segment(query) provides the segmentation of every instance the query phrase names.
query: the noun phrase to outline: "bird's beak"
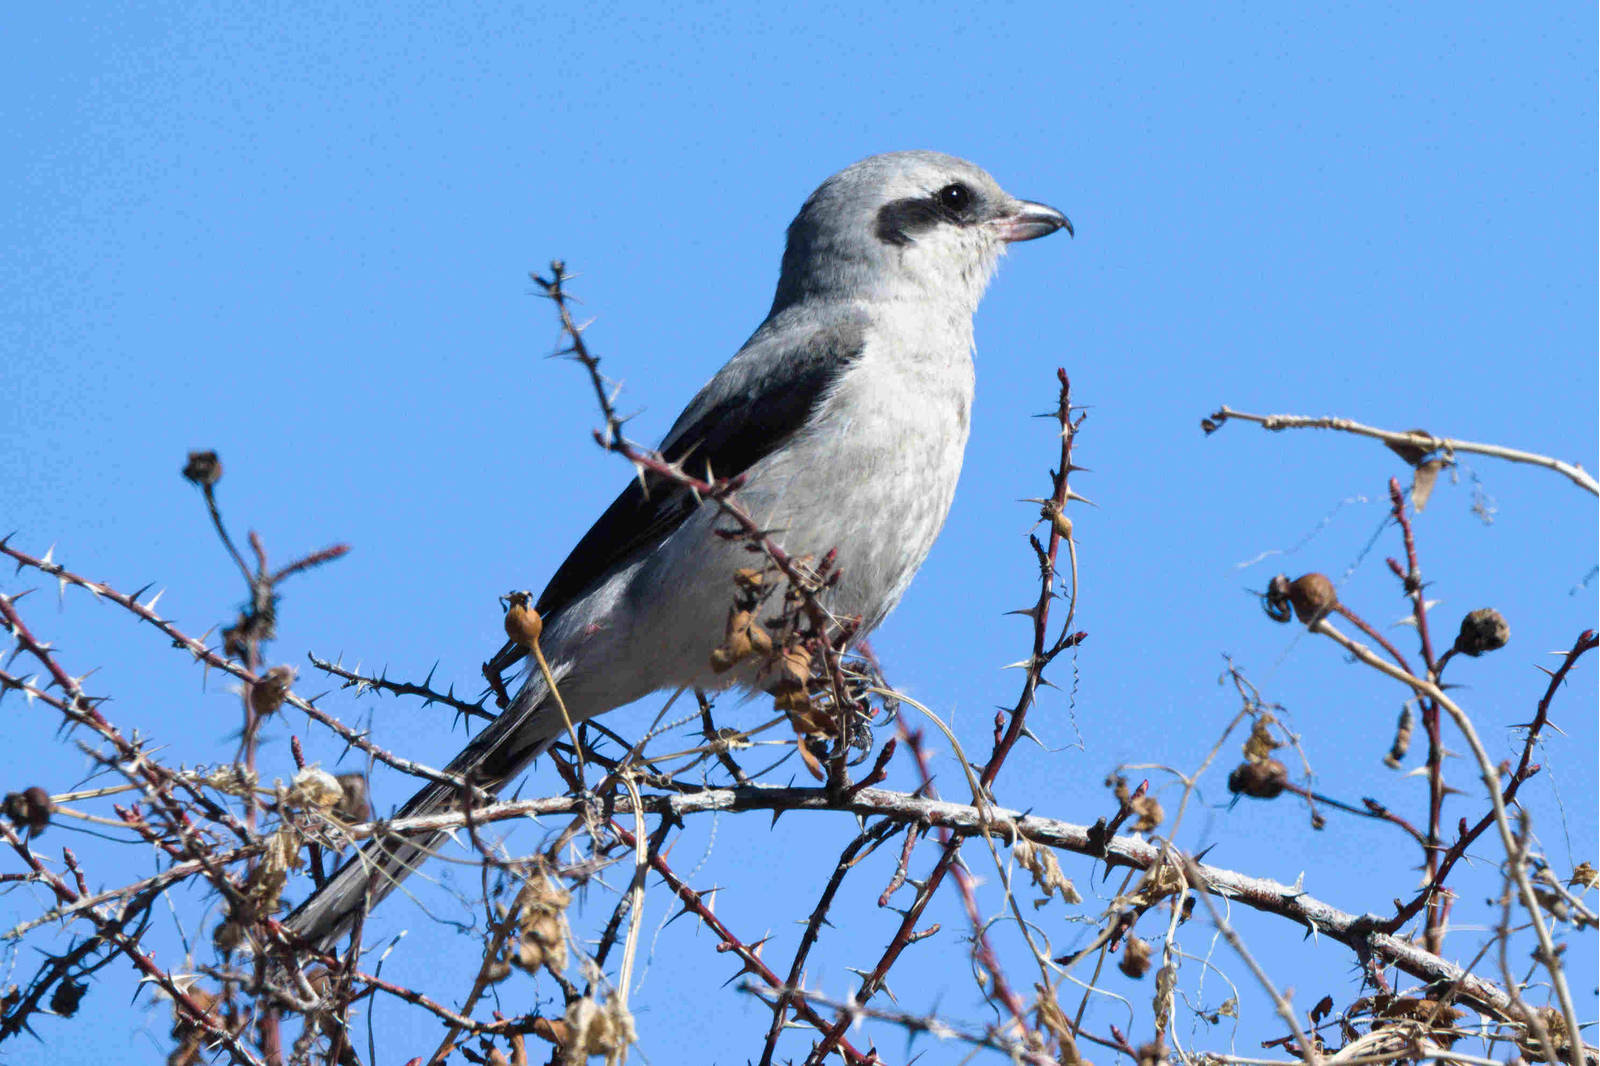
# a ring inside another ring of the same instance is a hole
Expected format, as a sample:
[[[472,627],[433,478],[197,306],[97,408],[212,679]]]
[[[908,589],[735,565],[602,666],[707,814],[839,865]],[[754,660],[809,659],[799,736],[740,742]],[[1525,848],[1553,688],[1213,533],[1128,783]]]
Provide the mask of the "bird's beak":
[[[1075,233],[1069,219],[1059,211],[1044,204],[1026,201],[1016,201],[1011,212],[992,221],[1001,239],[1007,242],[1015,242],[1031,240],[1048,235],[1063,228],[1071,237]]]

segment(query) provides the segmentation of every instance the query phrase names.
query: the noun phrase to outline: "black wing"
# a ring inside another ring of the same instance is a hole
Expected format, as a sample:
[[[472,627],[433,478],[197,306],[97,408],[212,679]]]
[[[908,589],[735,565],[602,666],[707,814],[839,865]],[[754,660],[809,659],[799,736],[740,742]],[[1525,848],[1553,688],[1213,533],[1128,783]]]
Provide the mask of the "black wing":
[[[830,386],[861,355],[865,333],[864,321],[854,318],[804,329],[784,324],[782,316],[766,324],[691,402],[666,437],[660,451],[669,462],[681,462],[696,476],[709,470],[719,479],[739,475],[786,442],[805,425]],[[693,494],[658,475],[647,473],[642,480],[637,477],[603,514],[558,569],[536,603],[539,613],[548,620],[621,565],[658,545],[692,514],[698,503]]]

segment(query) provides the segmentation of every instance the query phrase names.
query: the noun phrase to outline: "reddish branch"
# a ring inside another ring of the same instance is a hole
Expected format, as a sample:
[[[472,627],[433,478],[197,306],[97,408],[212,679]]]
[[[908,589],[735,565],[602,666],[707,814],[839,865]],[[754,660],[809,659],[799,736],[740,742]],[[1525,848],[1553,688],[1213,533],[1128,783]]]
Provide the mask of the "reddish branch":
[[[220,654],[177,628],[172,622],[157,615],[150,605],[139,603],[137,598],[145,589],[127,595],[107,584],[86,579],[45,557],[35,557],[0,539],[0,553],[20,564],[51,576],[64,586],[80,587],[115,604],[156,628],[177,647],[187,651],[197,662],[226,673],[240,681],[247,692],[262,680],[259,674]],[[365,734],[351,728],[306,700],[291,692],[286,696],[286,702],[338,735],[345,743],[372,756],[376,760],[403,773],[460,788],[467,785],[459,778],[397,755],[371,742]],[[208,798],[196,792],[195,799],[207,805],[206,813],[244,835],[245,831],[226,811],[215,807]]]
[[[1509,807],[1514,801],[1522,783],[1536,774],[1541,767],[1531,761],[1533,752],[1549,720],[1549,711],[1553,698],[1571,670],[1584,654],[1595,649],[1600,640],[1593,629],[1581,633],[1567,653],[1561,665],[1553,672],[1546,690],[1538,705],[1534,719],[1525,727],[1527,731],[1518,763],[1510,772],[1502,793],[1505,805]],[[1396,931],[1432,901],[1456,864],[1477,839],[1494,824],[1494,813],[1490,810],[1468,829],[1464,821],[1456,840],[1440,858],[1436,874],[1417,896],[1398,908],[1396,915],[1383,924],[1387,932]]]
[[[765,941],[746,943],[730,930],[704,901],[701,894],[687,885],[656,851],[649,851],[649,863],[683,904],[685,908],[719,939],[718,950],[732,953],[740,960],[742,971],[750,973],[769,989],[778,990],[784,987],[784,982],[760,959],[760,950]],[[875,1053],[863,1053],[842,1039],[836,1043],[849,1062],[863,1066],[881,1066],[882,1062]],[[828,1030],[828,1022],[801,998],[791,1005],[797,1017],[820,1030]],[[635,847],[636,838],[615,821],[609,821],[609,828],[629,847]]]
[[[97,936],[110,947],[127,958],[147,978],[159,986],[172,999],[180,1014],[187,1022],[201,1028],[213,1039],[227,1048],[234,1061],[259,1066],[260,1060],[239,1042],[233,1033],[219,1023],[208,1008],[192,998],[188,991],[139,946],[138,940],[125,932],[123,927],[132,916],[149,905],[147,901],[143,907],[128,907],[120,917],[108,917],[97,907],[86,907],[77,913],[89,919],[95,927]],[[0,820],[0,834],[33,872],[35,880],[47,885],[62,905],[73,906],[88,893],[70,886],[42,863],[28,846],[6,822]],[[77,865],[68,853],[68,867]]]
[[[1064,538],[1061,524],[1051,520],[1047,546],[1041,546],[1036,538],[1030,538],[1040,566],[1040,592],[1029,613],[1033,622],[1033,648],[1026,666],[1023,688],[997,740],[990,757],[977,776],[981,786],[986,789],[993,784],[1009,752],[1024,731],[1027,713],[1033,703],[1046,666],[1062,651],[1081,642],[1085,633],[1066,633],[1071,621],[1071,612],[1060,636],[1051,643],[1048,634],[1051,602],[1056,598],[1057,557]],[[961,839],[954,835],[944,842],[940,855],[879,960],[860,985],[854,999],[864,1002],[880,991],[883,981],[906,947],[915,942],[918,925],[927,906],[959,854]],[[1070,398],[1070,382],[1064,370],[1058,369],[1059,390],[1056,417],[1062,439],[1057,470],[1052,470],[1052,492],[1043,511],[1050,518],[1061,515],[1070,495],[1068,480],[1072,467],[1072,445],[1083,416],[1073,419]],[[813,1065],[823,1062],[852,1020],[842,1013],[806,1062]]]
[[[1443,767],[1445,752],[1442,735],[1441,710],[1436,701],[1425,697],[1420,700],[1422,719],[1429,743],[1426,767],[1429,791],[1428,821],[1424,849],[1425,884],[1428,888],[1424,926],[1424,942],[1436,954],[1442,947],[1446,916],[1446,899],[1440,888],[1440,858],[1444,799],[1446,794]],[[1387,560],[1390,569],[1401,581],[1412,602],[1413,617],[1428,680],[1438,678],[1438,664],[1432,648],[1425,593],[1412,526],[1405,509],[1405,499],[1398,479],[1391,478],[1389,484],[1392,516],[1402,531],[1406,560],[1404,570],[1393,557]]]

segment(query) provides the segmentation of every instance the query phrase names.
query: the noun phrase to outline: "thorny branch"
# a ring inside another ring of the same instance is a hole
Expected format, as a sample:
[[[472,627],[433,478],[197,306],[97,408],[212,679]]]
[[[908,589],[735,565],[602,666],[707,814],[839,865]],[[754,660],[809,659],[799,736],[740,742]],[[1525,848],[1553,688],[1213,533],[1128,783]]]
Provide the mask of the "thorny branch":
[[[203,772],[170,769],[141,734],[119,728],[25,620],[20,595],[0,596],[0,618],[17,648],[0,673],[0,697],[14,692],[96,743],[78,743],[119,786],[51,795],[37,786],[7,796],[0,828],[21,869],[0,874],[0,889],[32,886],[49,900],[6,934],[12,943],[45,925],[79,923],[89,934],[44,962],[27,990],[4,993],[0,1042],[48,1011],[70,1017],[91,973],[120,957],[173,1001],[177,1066],[191,1066],[211,1047],[242,1063],[356,1062],[349,1018],[361,1000],[386,995],[436,1019],[446,1034],[431,1060],[459,1052],[474,1061],[529,1063],[529,1035],[553,1045],[551,1062],[571,1066],[593,1056],[620,1065],[637,1037],[628,1003],[646,893],[659,885],[736,960],[744,990],[769,1004],[760,1063],[780,1062],[783,1034],[802,1027],[817,1035],[805,1061],[885,1064],[879,1052],[844,1040],[853,1025],[889,1027],[1025,1062],[1082,1066],[1080,1040],[1145,1066],[1203,1059],[1168,1044],[1179,961],[1199,957],[1177,941],[1197,899],[1265,988],[1290,1035],[1270,1043],[1325,1066],[1405,1061],[1491,1062],[1448,1046],[1466,1035],[1457,1006],[1478,1011],[1483,1041],[1515,1040],[1525,1058],[1555,1050],[1583,1062],[1582,1032],[1549,921],[1594,927],[1592,867],[1565,887],[1534,852],[1518,792],[1538,770],[1532,751],[1550,733],[1553,698],[1597,638],[1586,631],[1564,655],[1525,730],[1516,766],[1492,767],[1464,711],[1447,696],[1441,674],[1459,647],[1434,654],[1415,536],[1396,485],[1392,505],[1406,554],[1390,566],[1406,588],[1419,638],[1421,671],[1335,596],[1301,621],[1414,692],[1430,739],[1427,830],[1373,799],[1360,808],[1327,800],[1273,768],[1261,700],[1233,722],[1253,720],[1258,799],[1284,792],[1399,826],[1423,846],[1427,883],[1388,917],[1344,912],[1293,886],[1206,864],[1174,843],[1189,798],[1222,744],[1190,775],[1166,836],[1152,789],[1117,778],[1118,814],[1088,826],[999,806],[994,795],[1053,661],[1086,638],[1076,630],[1077,560],[1068,483],[1081,416],[1061,372],[1054,416],[1062,441],[1049,496],[1037,501],[1047,534],[1029,539],[1040,582],[1023,614],[1032,623],[1020,694],[994,718],[987,760],[969,763],[950,727],[882,682],[874,664],[846,663],[855,620],[835,617],[824,606],[835,560],[793,559],[738,503],[739,478],[699,477],[624,438],[611,391],[570,310],[563,265],[539,283],[557,307],[566,354],[584,366],[605,421],[595,440],[645,473],[697,493],[793,589],[813,647],[816,689],[834,720],[823,788],[775,787],[771,768],[733,753],[808,744],[716,727],[708,700],[686,718],[701,735],[690,748],[661,753],[655,726],[636,742],[592,722],[562,751],[607,770],[592,792],[567,771],[576,794],[490,802],[464,782],[386,750],[292,690],[293,671],[265,667],[261,648],[275,635],[276,583],[342,555],[340,545],[273,569],[258,535],[245,539],[252,562],[228,532],[214,489],[222,468],[213,453],[194,453],[184,475],[201,488],[212,525],[248,587],[247,603],[216,649],[188,635],[147,601],[0,542],[0,552],[24,568],[113,603],[199,664],[239,681],[246,715],[235,764]],[[489,909],[482,964],[465,997],[404,987],[362,962],[359,930],[342,958],[298,952],[274,917],[305,852],[318,872],[322,854],[386,831],[463,828],[483,869],[485,904],[509,888],[511,902]],[[746,940],[668,858],[684,827],[699,817],[761,812],[821,825],[850,820],[785,968],[763,961],[772,939]],[[283,705],[296,708],[380,764],[462,790],[462,809],[401,821],[377,821],[293,746],[295,782],[262,788],[254,771],[256,724]],[[1560,1011],[1525,1003],[1530,981],[1503,964],[1500,982],[1478,971],[1489,945],[1464,967],[1443,956],[1450,880],[1491,825],[1504,846],[1505,914],[1493,944],[1508,961],[1511,936],[1531,928]],[[1321,1004],[1303,1021],[1219,904],[1237,904],[1346,946],[1360,963],[1359,981],[1375,990],[1330,1019]],[[942,932],[927,911],[947,883],[966,926],[958,942],[993,1020],[985,1026],[873,1003],[908,950]],[[884,905],[907,883],[916,889],[883,949],[869,953],[854,993],[842,999],[805,986],[815,956],[852,953],[861,933],[828,939],[852,872],[903,833]],[[1084,997],[1105,989],[1098,966],[1120,951],[1122,973],[1137,980],[1151,952],[1136,930],[1147,913],[1164,910],[1165,936],[1151,1004],[1154,1037],[1140,1045],[1119,1027],[1067,1015],[1056,999],[1080,959],[1098,958]],[[221,899],[227,911],[213,943],[223,962],[180,974],[141,943],[154,903],[192,883]],[[70,848],[56,869],[32,845],[54,816],[118,827],[121,841],[152,847],[162,869],[99,892]],[[1222,408],[1210,428],[1234,417],[1276,428],[1315,425],[1379,438],[1409,456],[1473,451],[1557,470],[1594,492],[1593,478],[1558,460],[1416,432],[1395,434],[1340,420],[1248,415]],[[1487,790],[1490,811],[1442,839],[1444,720],[1466,736]],[[1020,866],[1060,897],[1069,919],[1094,925],[1091,946],[1053,959],[1043,926],[1023,914],[1012,873]],[[1054,860],[1057,852],[1130,874],[1098,918],[1073,913],[1078,897]],[[313,664],[358,691],[373,689],[479,717],[485,707],[422,683],[375,678],[313,656]],[[966,803],[940,799],[925,738],[898,714],[915,706],[943,730],[972,794]],[[488,829],[544,815],[571,819],[534,860],[514,859]],[[521,986],[499,986],[514,968],[555,985],[557,1010],[484,1020],[483,1001],[515,1002]],[[630,874],[595,941],[575,931],[578,890],[623,869]],[[859,782],[845,772],[858,714],[891,717],[896,729]],[[1001,905],[962,856],[970,840],[995,860]],[[1038,967],[1031,1003],[1006,965],[1015,958]],[[1349,619],[1385,656],[1339,634],[1328,619]],[[297,1013],[306,1020],[299,1038],[285,1047],[278,1020]],[[909,792],[889,786],[899,753],[915,774]],[[111,819],[79,808],[124,794]],[[932,865],[918,878],[918,843],[933,838]],[[18,655],[40,664],[42,680],[13,670]],[[1393,991],[1394,970],[1422,983],[1409,994]],[[1298,594],[1284,591],[1273,612],[1301,611]],[[491,662],[491,681],[516,658],[505,650]],[[1425,911],[1420,944],[1401,932]],[[1339,1050],[1323,1046],[1331,1030],[1346,1042]],[[1211,1061],[1254,1061],[1206,1053]]]

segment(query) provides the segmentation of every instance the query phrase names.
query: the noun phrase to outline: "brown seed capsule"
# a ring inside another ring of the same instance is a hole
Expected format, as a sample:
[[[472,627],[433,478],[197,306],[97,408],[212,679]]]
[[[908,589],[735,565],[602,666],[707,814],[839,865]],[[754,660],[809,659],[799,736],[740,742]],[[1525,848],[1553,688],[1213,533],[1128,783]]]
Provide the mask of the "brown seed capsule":
[[[186,464],[182,471],[183,476],[196,485],[213,486],[220,480],[223,468],[217,453],[209,450],[189,451]]]
[[[532,595],[526,591],[514,591],[507,596],[508,608],[503,622],[508,639],[518,646],[530,651],[536,646],[542,634],[542,619],[532,605]]]
[[[1509,639],[1509,625],[1501,613],[1492,608],[1482,608],[1468,613],[1464,618],[1454,646],[1456,651],[1474,657],[1505,647]]]
[[[1228,783],[1230,792],[1263,799],[1272,799],[1282,792],[1288,779],[1287,769],[1283,763],[1275,758],[1262,761],[1247,761],[1240,764],[1229,774]]]
[[[6,794],[0,810],[17,828],[25,828],[37,836],[48,826],[53,807],[49,794],[42,787],[32,786],[19,793]]]
[[[1336,591],[1330,579],[1319,573],[1308,573],[1292,582],[1289,591],[1289,598],[1298,619],[1308,625],[1314,624],[1335,607],[1338,603]]]
[[[1148,795],[1132,797],[1128,804],[1137,817],[1132,829],[1137,832],[1151,832],[1163,823],[1165,816],[1163,807],[1155,797]]]
[[[1147,974],[1151,965],[1151,946],[1149,942],[1136,936],[1128,938],[1118,965],[1122,973],[1133,979],[1140,979]]]
[[[269,715],[279,710],[285,701],[297,672],[292,667],[281,665],[267,670],[252,687],[250,693],[251,708],[257,715],[264,716]]]
[[[1407,705],[1402,707],[1397,723],[1395,736],[1390,751],[1384,757],[1383,762],[1392,769],[1400,768],[1409,751],[1414,723],[1411,708]]]

